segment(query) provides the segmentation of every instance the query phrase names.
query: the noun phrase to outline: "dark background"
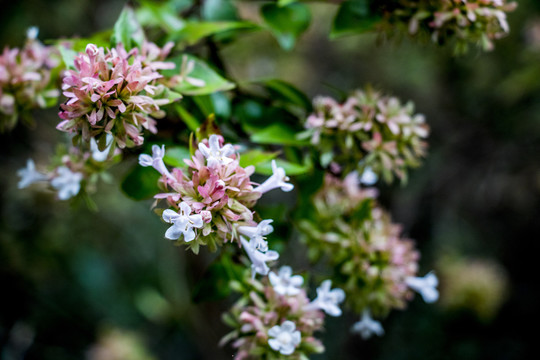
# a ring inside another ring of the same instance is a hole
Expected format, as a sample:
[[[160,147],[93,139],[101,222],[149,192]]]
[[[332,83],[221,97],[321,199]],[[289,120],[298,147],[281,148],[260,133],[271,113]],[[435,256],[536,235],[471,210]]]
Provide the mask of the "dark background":
[[[323,338],[328,351],[316,359],[525,359],[536,353],[539,295],[537,288],[540,258],[540,1],[524,0],[509,17],[512,33],[497,43],[494,52],[484,54],[473,49],[467,56],[453,58],[451,49],[405,41],[379,44],[375,35],[356,36],[330,42],[327,37],[331,19],[330,5],[312,5],[314,21],[293,52],[282,52],[271,36],[261,32],[247,35],[220,52],[234,81],[271,75],[291,82],[311,96],[332,93],[332,86],[349,91],[370,83],[405,100],[412,100],[431,126],[430,151],[423,167],[413,171],[407,187],[396,185],[382,188],[382,200],[422,252],[421,273],[435,269],[441,280],[441,301],[431,306],[416,298],[406,311],[395,311],[383,323],[387,335],[364,342],[347,331],[356,318],[351,314],[328,321]],[[35,112],[36,129],[19,126],[11,134],[0,134],[0,359],[231,359],[232,350],[218,348],[216,343],[228,331],[219,318],[231,300],[194,304],[189,294],[212,256],[203,252],[198,258],[162,239],[165,226],[149,210],[150,202],[134,202],[120,193],[119,182],[134,159],[113,169],[116,181],[102,185],[95,199],[101,211],[94,213],[83,207],[55,201],[52,194],[18,189],[16,172],[31,156],[39,163],[45,163],[62,135],[53,128],[57,124],[56,110]],[[111,27],[123,6],[123,1],[0,1],[0,45],[21,46],[28,26],[40,27],[40,40],[88,34]],[[486,276],[471,264],[476,261],[495,271]],[[256,13],[256,7],[244,2],[242,11],[247,17]],[[449,288],[450,282],[468,283],[468,288]],[[122,355],[108,358],[96,348]]]

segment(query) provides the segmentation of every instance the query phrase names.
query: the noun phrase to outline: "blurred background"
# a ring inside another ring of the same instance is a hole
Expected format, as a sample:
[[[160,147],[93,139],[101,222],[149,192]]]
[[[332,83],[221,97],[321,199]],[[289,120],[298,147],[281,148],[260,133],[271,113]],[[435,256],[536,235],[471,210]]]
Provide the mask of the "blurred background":
[[[393,185],[382,188],[382,201],[422,252],[421,274],[434,268],[440,280],[441,299],[431,306],[416,298],[406,311],[395,311],[384,322],[385,336],[364,341],[348,332],[356,318],[351,314],[329,319],[322,337],[328,352],[312,359],[524,359],[535,353],[540,299],[538,285],[540,241],[540,1],[522,0],[516,12],[510,14],[511,35],[497,42],[492,53],[470,52],[466,57],[452,58],[452,49],[407,41],[379,42],[376,35],[353,36],[329,42],[327,37],[331,24],[330,4],[312,4],[313,22],[292,52],[284,52],[267,32],[252,32],[220,51],[225,65],[235,81],[271,76],[291,82],[312,97],[318,94],[336,95],[334,88],[349,91],[369,84],[416,104],[417,111],[426,115],[431,130],[429,155],[421,168],[412,171],[408,186]],[[219,318],[235,298],[201,302],[191,296],[213,255],[204,252],[198,257],[163,240],[164,225],[150,210],[151,201],[136,202],[123,195],[119,184],[135,157],[113,169],[114,181],[102,185],[94,197],[100,212],[91,212],[83,205],[56,201],[53,194],[18,188],[16,172],[31,157],[44,164],[63,135],[54,129],[58,121],[55,109],[36,111],[36,128],[17,127],[11,134],[0,134],[0,360],[30,359],[64,360],[73,359],[107,360],[112,359],[230,359],[234,351],[216,345],[229,330]],[[0,2],[0,46],[22,46],[28,26],[39,26],[41,40],[88,35],[112,26],[125,2],[112,0],[22,0]],[[242,2],[241,11],[245,18],[257,18],[257,4]]]

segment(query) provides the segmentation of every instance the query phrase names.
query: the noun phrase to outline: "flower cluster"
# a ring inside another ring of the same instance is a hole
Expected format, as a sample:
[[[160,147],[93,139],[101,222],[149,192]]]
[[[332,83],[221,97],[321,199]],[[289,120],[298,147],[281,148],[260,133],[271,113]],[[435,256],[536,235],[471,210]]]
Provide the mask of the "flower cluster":
[[[25,168],[20,169],[18,172],[20,179],[18,183],[18,189],[26,188],[35,183],[46,183],[57,192],[57,196],[59,200],[67,200],[78,195],[82,188],[86,194],[94,190],[100,176],[104,176],[104,171],[119,158],[109,156],[109,148],[112,144],[112,137],[109,136],[108,146],[105,150],[100,151],[94,141],[90,151],[81,152],[78,148],[72,147],[68,150],[62,147],[59,147],[58,153],[53,160],[49,172],[43,172],[38,171],[33,160],[29,159]]]
[[[357,313],[362,314],[362,321],[356,324],[354,330],[361,333],[364,337],[369,337],[366,328],[373,328],[369,334],[374,333],[382,334],[382,330],[373,330],[377,327],[371,318],[371,313],[385,317],[390,310],[404,308],[413,295],[411,290],[418,291],[427,303],[438,299],[437,278],[432,273],[423,278],[417,277],[419,253],[415,250],[413,242],[401,236],[401,226],[392,223],[389,214],[377,205],[374,197],[376,194],[373,189],[363,189],[359,188],[360,176],[352,172],[343,181],[328,175],[323,187],[315,196],[316,214],[313,219],[301,221],[299,225],[309,246],[312,261],[316,261],[325,256],[336,273],[335,281],[343,288],[347,295],[347,304]]]
[[[22,49],[6,47],[0,55],[0,131],[9,130],[15,126],[19,117],[31,123],[30,110],[49,107],[56,103],[59,92],[56,88],[56,79],[52,72],[59,64],[59,58],[53,47],[44,46],[37,40],[38,28],[30,28],[27,33],[27,41]]]
[[[461,53],[466,51],[469,43],[476,43],[487,51],[494,49],[493,40],[503,37],[510,31],[507,19],[507,13],[513,11],[517,6],[517,2],[510,2],[506,0],[444,0],[440,1],[420,0],[415,3],[403,2],[387,16],[389,21],[400,24],[406,24],[408,32],[412,35],[416,35],[420,31],[426,31],[434,42],[442,42],[450,39],[456,42],[456,52]]]
[[[155,119],[163,117],[164,113],[159,107],[165,105],[181,96],[171,93],[167,87],[159,82],[162,77],[158,70],[175,68],[175,63],[163,61],[171,48],[171,44],[162,49],[153,44],[145,43],[141,49],[135,48],[128,52],[120,45],[107,51],[92,44],[87,45],[85,53],[80,53],[74,60],[75,69],[67,71],[62,84],[63,93],[68,99],[61,107],[59,115],[62,120],[57,126],[59,130],[75,134],[88,143],[92,137],[99,140],[107,134],[112,134],[117,145],[121,148],[141,145],[144,141],[142,134],[143,128],[153,133],[157,132]]]
[[[425,155],[427,145],[424,139],[429,135],[429,129],[425,122],[424,115],[414,114],[414,106],[411,101],[404,105],[395,97],[384,96],[380,93],[368,88],[364,90],[357,90],[342,104],[329,97],[316,97],[313,102],[314,112],[307,118],[305,126],[313,144],[321,151],[321,162],[322,166],[333,165],[339,167],[346,166],[352,166],[362,171],[369,167],[374,174],[381,174],[386,181],[390,182],[394,174],[405,181],[408,167],[415,167],[419,165],[421,157]],[[346,172],[353,169],[344,168]]]
[[[183,159],[188,168],[175,168],[169,172],[164,162],[165,148],[154,145],[152,156],[145,154],[140,155],[139,162],[141,166],[151,166],[162,175],[159,182],[163,192],[154,196],[158,200],[165,200],[168,208],[162,214],[163,219],[172,225],[165,234],[166,238],[185,242],[194,252],[198,251],[200,245],[208,245],[212,251],[224,242],[233,241],[241,243],[253,264],[253,273],[266,275],[268,271],[267,261],[278,259],[278,254],[269,250],[264,236],[272,232],[271,220],[257,222],[252,209],[263,193],[278,188],[288,191],[292,190],[293,185],[288,183],[284,170],[273,163],[274,174],[261,185],[255,186],[250,177],[254,172],[254,166],[240,167],[239,158],[232,144],[223,144],[223,138],[218,135],[212,135],[207,139],[201,140],[191,159]]]
[[[229,313],[225,314],[224,321],[235,330],[222,338],[222,344],[232,341],[232,346],[238,351],[234,359],[305,359],[311,354],[324,352],[324,348],[321,342],[314,337],[314,333],[322,329],[325,313],[332,316],[342,315],[339,305],[344,299],[344,292],[340,289],[331,289],[331,283],[328,279],[317,290],[317,297],[313,301],[309,300],[303,286],[303,278],[298,275],[292,275],[291,267],[283,266],[278,273],[270,272],[269,276],[261,281],[253,280],[245,280],[250,289],[236,303]]]

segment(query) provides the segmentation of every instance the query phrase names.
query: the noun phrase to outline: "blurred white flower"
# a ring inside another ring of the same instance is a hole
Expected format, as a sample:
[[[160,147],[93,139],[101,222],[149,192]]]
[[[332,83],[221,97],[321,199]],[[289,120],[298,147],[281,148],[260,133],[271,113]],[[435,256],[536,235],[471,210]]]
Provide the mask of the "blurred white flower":
[[[345,294],[343,290],[339,288],[331,289],[332,284],[331,280],[325,280],[317,290],[317,295],[316,299],[311,302],[307,307],[314,308],[318,308],[324,311],[329,315],[334,316],[339,316],[342,314],[342,310],[339,308],[338,304],[344,301],[345,297]]]
[[[269,329],[268,334],[270,338],[268,341],[269,346],[274,350],[279,352],[283,355],[290,355],[294,352],[296,347],[300,344],[301,340],[301,335],[300,331],[296,330],[296,325],[291,321],[285,321],[281,326],[277,325]]]
[[[304,280],[302,276],[298,275],[292,276],[292,271],[291,267],[287,266],[282,266],[279,270],[278,275],[271,271],[269,274],[269,280],[272,285],[275,292],[281,295],[293,296],[298,294],[302,285]]]
[[[426,303],[432,303],[438,300],[439,296],[439,292],[436,288],[438,285],[438,279],[433,272],[429,272],[428,274],[423,277],[407,277],[405,281],[408,286],[412,289],[418,292],[422,297]]]
[[[36,171],[34,161],[28,158],[26,168],[22,168],[17,171],[17,175],[21,178],[18,183],[18,188],[21,189],[25,188],[34,183],[41,181],[47,181],[47,176],[43,174]]]
[[[380,322],[372,319],[370,313],[368,309],[365,309],[362,314],[361,320],[357,322],[352,326],[352,331],[359,334],[364,339],[368,339],[374,334],[378,336],[382,336],[384,334],[384,330]]]
[[[56,169],[56,175],[52,179],[50,183],[52,187],[58,190],[58,198],[61,200],[66,200],[78,194],[80,190],[80,183],[83,178],[83,174],[79,172],[73,172],[68,168],[64,166],[61,166]]]

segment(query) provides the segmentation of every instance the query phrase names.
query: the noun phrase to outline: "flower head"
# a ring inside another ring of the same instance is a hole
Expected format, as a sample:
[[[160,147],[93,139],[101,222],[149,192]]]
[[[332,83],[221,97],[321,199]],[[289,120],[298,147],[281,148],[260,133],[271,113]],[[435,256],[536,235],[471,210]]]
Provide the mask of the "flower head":
[[[422,297],[426,303],[432,303],[438,300],[439,296],[439,292],[436,288],[438,285],[438,279],[433,272],[429,272],[428,274],[423,277],[408,277],[404,280],[408,286],[419,293]]]
[[[33,109],[49,107],[55,105],[59,93],[55,85],[56,80],[53,75],[56,74],[52,70],[59,65],[59,57],[54,47],[45,46],[37,39],[38,29],[32,26],[27,32],[27,39],[23,48],[11,48],[5,47],[0,54],[0,131],[11,130],[17,123],[18,119]]]
[[[352,332],[359,333],[363,339],[368,339],[374,334],[378,336],[382,336],[384,334],[384,330],[380,322],[372,319],[370,313],[368,309],[365,309],[362,314],[361,320],[355,323],[352,328]]]
[[[281,295],[293,296],[299,293],[304,281],[303,277],[299,275],[292,276],[292,271],[291,267],[287,266],[282,266],[279,270],[277,275],[273,272],[269,272],[269,280],[274,289],[275,292]]]
[[[79,53],[74,62],[75,70],[68,70],[64,78],[62,87],[67,100],[61,107],[59,115],[62,120],[57,127],[61,131],[81,134],[82,138],[86,141],[105,132],[114,135],[116,142],[120,148],[135,146],[143,143],[142,129],[144,128],[154,133],[157,131],[155,118],[164,117],[159,107],[170,102],[165,86],[157,82],[162,76],[157,70],[164,66],[151,66],[152,62],[144,52],[140,54],[137,48],[127,52],[120,44],[115,48],[106,51],[102,48],[89,43],[84,53]]]
[[[165,236],[167,239],[174,240],[179,239],[180,235],[183,235],[183,239],[186,243],[192,241],[196,236],[194,228],[202,228],[203,224],[202,216],[198,214],[190,215],[192,210],[187,203],[183,202],[180,205],[180,209],[179,213],[169,209],[165,210],[162,215],[164,221],[174,224],[166,231]]]
[[[406,168],[418,166],[427,146],[424,140],[429,132],[429,128],[425,123],[425,118],[419,114],[414,114],[414,106],[412,102],[402,103],[398,98],[385,95],[368,87],[364,90],[356,90],[342,104],[329,97],[316,97],[313,101],[314,112],[307,119],[305,125],[307,132],[312,134],[312,141],[321,153],[320,161],[322,166],[345,168],[345,173],[355,169],[361,173],[361,182],[367,185],[373,185],[381,174],[386,182],[390,182],[394,174],[403,180],[406,176]]]
[[[283,355],[290,355],[294,352],[296,347],[300,344],[301,340],[301,335],[300,331],[296,330],[296,325],[291,321],[285,321],[281,326],[277,325],[269,329],[268,334],[270,338],[268,341],[269,346],[274,350],[279,352]]]
[[[233,331],[222,339],[222,343],[232,340],[232,347],[238,350],[234,357],[239,360],[256,359],[285,358],[293,360],[307,359],[311,354],[324,352],[324,348],[320,340],[316,338],[315,333],[323,328],[325,313],[317,308],[308,308],[309,300],[303,287],[293,295],[284,296],[276,292],[276,287],[270,283],[267,276],[260,281],[256,279],[244,280],[251,290],[243,295],[235,304],[226,316],[230,321],[226,321],[229,325],[235,327]]]

